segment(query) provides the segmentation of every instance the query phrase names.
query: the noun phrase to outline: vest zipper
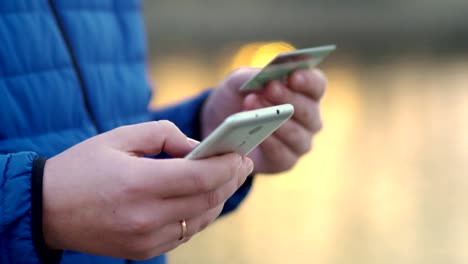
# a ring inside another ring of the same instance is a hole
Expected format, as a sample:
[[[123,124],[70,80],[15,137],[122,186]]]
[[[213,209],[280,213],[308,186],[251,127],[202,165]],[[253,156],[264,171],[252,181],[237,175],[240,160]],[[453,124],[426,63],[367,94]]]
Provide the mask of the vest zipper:
[[[70,40],[66,34],[64,27],[59,17],[59,15],[53,0],[48,0],[54,19],[58,26],[61,35],[65,43],[66,48],[69,54],[75,71],[79,82],[80,89],[84,102],[85,110],[92,124],[98,133],[102,132],[102,130],[99,126],[95,116],[91,110],[90,101],[87,93],[85,88],[86,84],[84,80],[83,74],[79,66],[76,56],[73,51]]]

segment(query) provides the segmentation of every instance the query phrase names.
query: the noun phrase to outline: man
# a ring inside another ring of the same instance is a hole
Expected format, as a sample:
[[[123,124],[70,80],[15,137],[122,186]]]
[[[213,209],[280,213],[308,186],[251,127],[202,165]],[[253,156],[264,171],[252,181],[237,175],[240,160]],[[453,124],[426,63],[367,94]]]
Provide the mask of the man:
[[[143,24],[140,13],[141,3],[137,0],[118,1],[102,0],[34,0],[14,1],[0,1],[0,254],[0,263],[135,263],[129,260],[148,260],[143,263],[164,263],[164,253],[175,248],[203,229],[220,214],[233,210],[246,195],[252,183],[253,173],[277,173],[291,168],[303,154],[309,151],[313,135],[320,129],[319,102],[325,87],[325,79],[319,71],[303,71],[292,74],[287,83],[272,82],[260,93],[243,96],[237,89],[259,69],[241,69],[234,72],[213,90],[180,104],[155,112],[146,110],[151,93],[146,78]],[[292,119],[270,137],[246,159],[233,153],[196,161],[181,159],[198,143],[191,138],[202,140],[229,115],[237,112],[290,102],[297,110]],[[145,158],[163,152],[170,154],[174,159],[155,159]]]

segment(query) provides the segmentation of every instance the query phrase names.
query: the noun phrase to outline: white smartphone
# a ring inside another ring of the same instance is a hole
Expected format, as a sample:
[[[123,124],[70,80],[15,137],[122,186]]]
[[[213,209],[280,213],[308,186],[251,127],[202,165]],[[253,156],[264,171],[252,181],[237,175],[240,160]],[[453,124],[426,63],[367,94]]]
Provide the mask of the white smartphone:
[[[290,104],[284,104],[255,110],[242,112],[231,115],[204,140],[184,158],[193,160],[206,158],[211,156],[234,152],[245,156],[269,136],[292,116],[294,112],[294,107]]]
[[[242,86],[241,85],[240,91],[245,92],[252,92],[263,88],[265,84],[273,80],[280,80],[286,77],[294,71],[298,70],[314,68],[327,57],[330,53],[336,49],[336,45],[327,45],[318,47],[303,49],[282,53],[277,56],[255,76],[253,77]]]

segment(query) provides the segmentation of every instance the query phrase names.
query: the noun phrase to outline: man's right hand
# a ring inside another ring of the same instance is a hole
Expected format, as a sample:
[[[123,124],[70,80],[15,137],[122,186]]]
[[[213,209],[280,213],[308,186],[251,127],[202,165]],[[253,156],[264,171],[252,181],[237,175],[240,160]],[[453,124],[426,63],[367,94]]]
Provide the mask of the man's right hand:
[[[167,121],[145,123],[118,128],[85,141],[48,160],[45,166],[43,184],[43,230],[46,243],[51,249],[63,249],[98,255],[138,260],[147,259],[161,254],[175,248],[211,223],[220,213],[224,203],[242,184],[253,169],[253,162],[236,154],[228,154],[195,161],[182,158],[196,146],[196,142],[189,139],[171,123]],[[142,157],[146,155],[154,155],[163,151],[179,158],[161,160]],[[187,222],[187,238],[179,242],[182,218]]]

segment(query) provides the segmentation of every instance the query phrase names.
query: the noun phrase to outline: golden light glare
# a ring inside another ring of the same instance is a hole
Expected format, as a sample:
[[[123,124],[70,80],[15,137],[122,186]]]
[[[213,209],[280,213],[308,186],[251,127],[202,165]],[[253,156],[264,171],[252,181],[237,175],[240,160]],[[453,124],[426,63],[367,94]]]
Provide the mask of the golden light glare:
[[[236,68],[244,66],[255,67],[264,67],[277,55],[284,52],[295,50],[294,46],[288,43],[284,42],[256,42],[254,43],[247,44],[241,47],[234,57],[230,66],[230,70],[236,69]]]
[[[170,253],[169,258],[174,263],[295,263],[374,263],[383,260],[389,263],[427,263],[428,259],[435,263],[445,262],[448,255],[451,263],[467,263],[468,227],[468,204],[462,202],[467,199],[468,178],[464,177],[468,169],[468,121],[466,123],[468,98],[466,70],[468,59],[463,57],[453,61],[427,63],[411,57],[386,66],[372,67],[355,63],[348,58],[325,68],[328,79],[327,91],[320,108],[325,128],[314,140],[314,150],[303,157],[293,170],[278,176],[257,175],[254,188],[240,209],[235,213],[223,218],[185,244]],[[177,56],[172,55],[158,60],[157,70],[153,72],[160,87],[158,103],[179,100],[223,79],[229,70],[244,66],[262,67],[279,53],[295,49],[292,45],[281,42],[268,43],[258,42],[220,52],[217,68],[200,54]]]
[[[159,88],[155,92],[150,105],[151,108],[169,104],[180,100],[185,97],[194,95],[206,88],[214,85],[220,80],[224,79],[228,73],[237,68],[245,66],[254,67],[263,67],[277,55],[283,52],[294,50],[294,46],[285,42],[255,42],[241,46],[236,53],[232,54],[221,53],[222,60],[221,65],[227,65],[222,72],[210,67],[209,63],[203,60],[202,54],[185,54],[182,56],[172,55],[159,58],[158,61],[151,74],[157,82]],[[181,79],[181,72],[183,77]]]

